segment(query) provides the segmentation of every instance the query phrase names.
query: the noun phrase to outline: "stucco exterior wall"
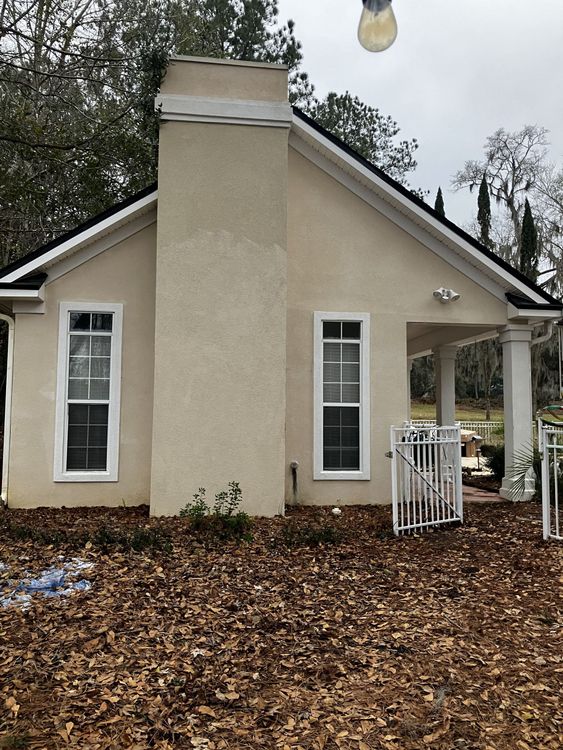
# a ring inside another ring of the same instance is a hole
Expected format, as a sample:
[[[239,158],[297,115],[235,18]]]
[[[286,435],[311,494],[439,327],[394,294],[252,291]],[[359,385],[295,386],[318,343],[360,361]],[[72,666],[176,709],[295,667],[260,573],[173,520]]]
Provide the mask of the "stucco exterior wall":
[[[286,323],[287,147],[288,129],[212,123],[164,122],[160,128],[156,335],[155,406],[152,470],[151,512],[156,515],[176,514],[199,487],[206,487],[210,499],[230,481],[240,482],[246,511],[257,515],[274,515],[284,511],[284,458]],[[253,97],[276,99],[287,73],[281,69],[257,68],[260,80]],[[225,83],[237,78],[231,95],[248,94],[248,67],[209,65],[209,74],[226,73]],[[166,80],[162,92],[192,94],[193,70],[206,66],[184,64],[184,83],[178,83],[178,64]],[[218,96],[221,90],[206,85],[206,93]]]
[[[15,326],[12,438],[10,457],[8,502],[11,507],[61,506],[132,505],[149,501],[153,394],[155,262],[156,228],[154,224],[47,285],[45,312],[41,314],[17,314]],[[59,304],[63,302],[114,302],[123,304],[121,419],[119,478],[118,482],[64,483],[53,481]]]
[[[287,70],[282,66],[272,64],[176,56],[172,58],[167,69],[164,83],[161,90],[167,94],[196,96],[206,98],[213,97],[232,100],[287,101]]]
[[[455,269],[294,150],[289,149],[288,225],[287,416],[286,439],[286,496],[288,503],[293,501],[289,463],[298,460],[298,501],[311,504],[344,503],[385,503],[391,500],[391,462],[384,456],[389,449],[389,428],[407,419],[407,322],[484,324],[493,327],[506,324],[506,305]],[[313,480],[313,311],[371,313],[371,479],[367,481]],[[431,294],[439,286],[456,289],[462,296],[455,304],[441,305]]]

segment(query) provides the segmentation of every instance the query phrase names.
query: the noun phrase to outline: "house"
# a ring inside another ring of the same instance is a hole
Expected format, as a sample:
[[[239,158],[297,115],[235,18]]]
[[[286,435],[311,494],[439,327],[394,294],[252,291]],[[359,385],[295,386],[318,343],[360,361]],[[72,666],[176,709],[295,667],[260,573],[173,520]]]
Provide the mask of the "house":
[[[462,345],[498,335],[503,346],[507,465],[532,436],[530,353],[533,330],[545,333],[562,315],[562,305],[288,103],[286,68],[270,64],[178,57],[172,60],[157,102],[161,112],[159,182],[0,271],[0,303],[10,334],[3,496],[12,507],[114,505],[150,502],[153,515],[175,514],[201,485],[212,494],[233,479],[241,483],[247,512],[268,516],[284,512],[284,503],[384,503],[390,501],[389,427],[409,419],[409,368],[414,358],[433,352],[437,360],[438,421],[447,426],[455,421],[455,354]],[[297,496],[293,492],[291,464],[297,464]]]

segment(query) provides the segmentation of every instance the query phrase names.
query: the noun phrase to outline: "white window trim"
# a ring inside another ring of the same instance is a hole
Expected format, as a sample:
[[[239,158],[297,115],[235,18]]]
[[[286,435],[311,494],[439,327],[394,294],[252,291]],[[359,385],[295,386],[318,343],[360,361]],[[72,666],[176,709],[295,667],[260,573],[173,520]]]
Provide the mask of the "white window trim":
[[[93,303],[83,302],[61,302],[59,308],[59,332],[57,378],[54,465],[54,482],[118,482],[120,410],[123,305],[116,303]],[[68,357],[69,328],[68,321],[71,312],[113,313],[112,345],[110,371],[110,386],[108,422],[107,471],[66,471],[67,419]]]
[[[370,313],[354,313],[314,312],[314,480],[370,480],[370,330]],[[362,322],[362,333],[360,343],[361,352],[360,399],[360,471],[323,471],[323,323],[326,321]]]

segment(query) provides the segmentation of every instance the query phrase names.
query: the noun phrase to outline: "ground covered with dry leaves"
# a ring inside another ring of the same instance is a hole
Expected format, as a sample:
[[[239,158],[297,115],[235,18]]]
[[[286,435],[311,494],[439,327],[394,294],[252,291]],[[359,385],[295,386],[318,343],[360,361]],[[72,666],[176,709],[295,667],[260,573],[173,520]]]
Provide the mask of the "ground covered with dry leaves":
[[[421,747],[442,750],[559,750],[562,746],[562,546],[542,542],[539,505],[514,505],[470,506],[465,527],[399,539],[390,536],[388,508],[345,508],[337,519],[327,510],[293,510],[286,519],[258,520],[251,541],[238,544],[197,541],[183,519],[149,520],[145,510],[65,510],[9,511],[0,518],[0,560],[9,567],[0,573],[0,582],[41,571],[62,555],[92,562],[90,591],[59,599],[35,595],[30,608],[0,608],[0,748],[172,748],[316,750],[408,750]],[[123,540],[138,527],[159,530],[143,550],[132,551]]]

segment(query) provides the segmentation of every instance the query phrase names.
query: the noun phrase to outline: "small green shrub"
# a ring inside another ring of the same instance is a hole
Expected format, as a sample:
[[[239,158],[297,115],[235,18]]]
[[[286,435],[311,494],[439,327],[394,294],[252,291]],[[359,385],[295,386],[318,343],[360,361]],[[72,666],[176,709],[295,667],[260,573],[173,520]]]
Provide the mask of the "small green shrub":
[[[129,545],[131,549],[137,552],[143,551],[147,549],[166,552],[172,551],[172,546],[169,535],[159,528],[138,528],[133,531],[128,540]]]
[[[172,548],[170,537],[162,529],[156,528],[136,528],[131,531],[121,531],[102,526],[96,530],[92,537],[91,541],[93,545],[104,550],[114,547],[118,547],[123,551],[131,551],[139,552],[147,550],[170,552]]]
[[[327,525],[307,526],[301,527],[291,521],[283,527],[282,538],[282,542],[289,547],[314,547],[324,545],[334,545],[341,542],[343,536],[341,531],[332,525]]]
[[[504,444],[497,445],[487,444],[483,444],[481,448],[481,453],[484,459],[485,466],[491,471],[495,480],[502,482],[505,470],[505,449]]]
[[[188,519],[191,530],[195,532],[200,536],[208,539],[215,538],[225,541],[230,540],[238,540],[251,541],[252,519],[245,513],[237,510],[242,502],[242,491],[238,482],[231,481],[228,485],[227,490],[220,491],[215,496],[213,507],[210,507],[206,497],[206,488],[200,488],[193,496],[193,501],[187,504],[180,512],[180,517]]]
[[[192,528],[197,529],[201,528],[204,522],[204,519],[209,515],[210,511],[206,498],[206,488],[200,488],[193,496],[194,500],[186,505],[179,513],[180,517],[189,519]]]
[[[23,524],[16,524],[10,522],[3,527],[8,536],[17,541],[28,541],[47,546],[60,546],[64,545],[76,548],[81,548],[89,542],[94,547],[107,551],[113,548],[117,548],[121,551],[134,551],[138,552],[148,550],[170,552],[172,547],[169,535],[160,528],[145,528],[139,527],[128,530],[113,529],[106,526],[101,526],[91,531],[81,531],[37,528]]]

